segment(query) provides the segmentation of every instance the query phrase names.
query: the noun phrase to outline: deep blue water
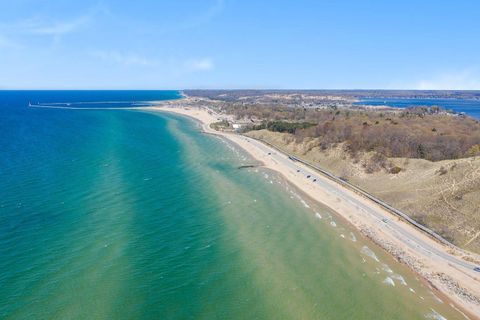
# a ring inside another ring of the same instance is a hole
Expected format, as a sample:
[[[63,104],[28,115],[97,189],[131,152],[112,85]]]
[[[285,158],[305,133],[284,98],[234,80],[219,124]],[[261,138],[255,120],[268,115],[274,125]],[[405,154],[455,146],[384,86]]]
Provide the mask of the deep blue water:
[[[398,99],[381,98],[376,99],[364,99],[361,101],[354,104],[361,105],[386,106],[401,108],[406,108],[414,106],[439,106],[443,108],[448,110],[452,110],[458,113],[464,113],[468,115],[477,119],[480,119],[480,101],[478,100],[445,99]]]

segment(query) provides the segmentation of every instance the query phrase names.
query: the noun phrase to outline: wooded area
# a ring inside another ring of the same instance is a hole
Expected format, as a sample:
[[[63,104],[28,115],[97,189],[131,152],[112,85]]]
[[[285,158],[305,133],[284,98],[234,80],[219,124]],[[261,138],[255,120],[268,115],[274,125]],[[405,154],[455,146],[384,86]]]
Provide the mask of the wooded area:
[[[329,108],[325,109],[283,108],[276,106],[259,105],[241,106],[233,104],[227,104],[222,107],[226,113],[230,113],[241,119],[263,119],[262,125],[251,125],[247,130],[267,129],[271,131],[288,132],[295,135],[296,139],[300,142],[307,138],[318,138],[319,146],[323,149],[327,149],[339,143],[345,142],[347,150],[353,155],[360,151],[375,151],[387,157],[395,157],[418,158],[435,161],[480,155],[480,124],[477,120],[461,115],[450,114],[438,107],[419,107],[397,111],[358,110]]]

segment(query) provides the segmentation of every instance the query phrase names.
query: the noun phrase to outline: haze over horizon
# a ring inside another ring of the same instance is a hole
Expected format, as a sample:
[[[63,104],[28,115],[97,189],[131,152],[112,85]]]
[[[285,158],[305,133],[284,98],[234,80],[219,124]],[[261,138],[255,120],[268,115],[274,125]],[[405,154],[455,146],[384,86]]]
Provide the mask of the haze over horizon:
[[[442,89],[471,90],[480,89],[480,43],[475,40],[480,32],[480,22],[477,18],[480,6],[477,1],[405,1],[400,3],[341,1],[304,1],[297,3],[262,2],[227,0],[161,2],[146,0],[133,3],[107,0],[88,0],[80,2],[22,0],[14,3],[0,2],[0,89],[176,89],[180,88],[271,89]]]

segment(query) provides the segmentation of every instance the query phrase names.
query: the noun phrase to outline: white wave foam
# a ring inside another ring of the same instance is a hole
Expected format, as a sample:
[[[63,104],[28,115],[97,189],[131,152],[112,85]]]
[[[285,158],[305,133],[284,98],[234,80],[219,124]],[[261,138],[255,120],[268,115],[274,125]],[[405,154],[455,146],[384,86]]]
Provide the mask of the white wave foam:
[[[330,224],[332,227],[336,227],[337,226],[335,222],[333,221],[331,221]]]
[[[382,270],[383,270],[388,273],[393,274],[393,270],[386,264],[382,264]]]
[[[309,208],[311,207],[302,199],[300,200],[301,202],[304,206],[304,207]]]
[[[318,219],[322,219],[322,216],[317,212],[315,212],[315,215]]]
[[[356,242],[357,240],[355,236],[351,231],[350,233],[350,237],[353,242]]]
[[[371,258],[377,262],[380,262],[376,255],[375,254],[371,249],[366,246],[363,246],[360,252],[365,255]]]
[[[447,318],[446,318],[437,312],[433,309],[431,309],[431,312],[425,315],[426,320],[427,319],[442,320],[447,320]]]
[[[395,286],[395,283],[392,278],[388,277],[386,277],[383,281],[383,283],[391,286]]]
[[[403,277],[399,274],[395,274],[397,273],[391,275],[392,278],[399,281],[402,285],[407,286],[407,283]]]

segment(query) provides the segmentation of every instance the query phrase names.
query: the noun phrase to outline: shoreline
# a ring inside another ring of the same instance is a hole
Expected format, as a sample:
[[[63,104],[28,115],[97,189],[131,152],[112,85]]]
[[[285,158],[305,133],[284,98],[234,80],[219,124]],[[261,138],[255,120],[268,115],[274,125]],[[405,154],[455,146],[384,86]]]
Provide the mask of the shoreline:
[[[280,174],[290,183],[314,200],[330,208],[362,234],[391,255],[398,261],[411,269],[442,295],[455,304],[453,307],[468,315],[469,319],[480,319],[480,274],[475,274],[473,270],[463,269],[440,257],[433,254],[440,252],[445,255],[450,255],[450,248],[443,246],[403,221],[396,221],[397,217],[374,203],[343,187],[301,164],[295,163],[295,168],[301,169],[293,170],[290,159],[284,154],[256,140],[238,134],[212,130],[209,126],[212,122],[218,121],[218,116],[206,108],[182,107],[177,99],[172,106],[165,102],[160,106],[146,107],[142,110],[161,112],[170,112],[190,117],[201,123],[204,132],[224,137],[237,145],[266,167]],[[324,187],[304,178],[306,173],[312,174],[322,183]],[[364,208],[371,210],[374,214],[365,212]],[[387,223],[394,226],[399,230],[393,230]],[[413,234],[414,242],[407,237]],[[378,214],[384,217],[378,222]],[[416,239],[421,245],[415,244]]]

